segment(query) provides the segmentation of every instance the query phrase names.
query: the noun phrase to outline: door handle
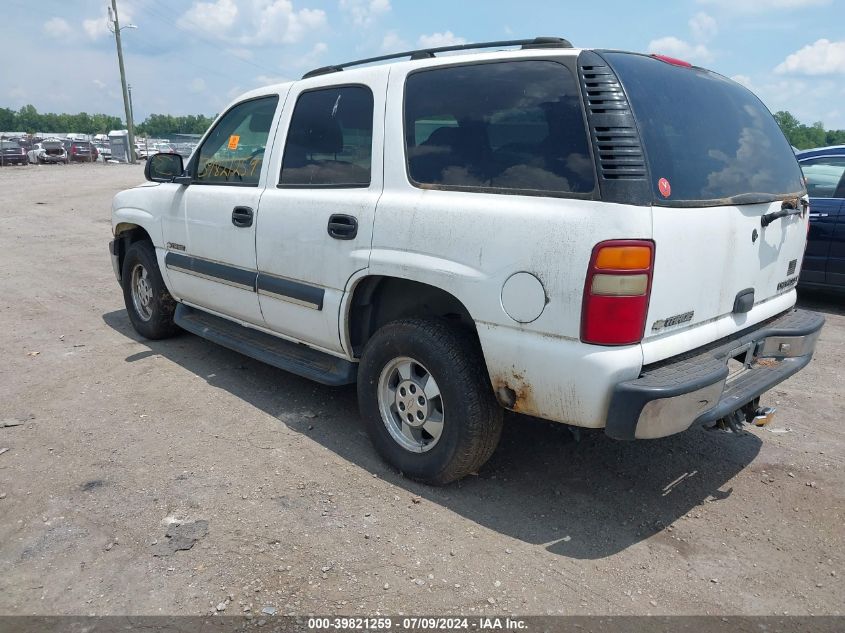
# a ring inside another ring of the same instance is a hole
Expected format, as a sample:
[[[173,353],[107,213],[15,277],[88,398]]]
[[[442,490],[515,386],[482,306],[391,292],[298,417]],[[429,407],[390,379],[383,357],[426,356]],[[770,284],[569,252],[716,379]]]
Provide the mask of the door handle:
[[[343,240],[349,240],[353,239],[357,236],[358,224],[357,219],[352,216],[344,214],[332,214],[329,219],[327,229],[329,235],[333,238]]]
[[[238,206],[233,209],[232,216],[232,224],[237,227],[242,228],[252,226],[253,223],[254,213],[252,208],[244,206]]]

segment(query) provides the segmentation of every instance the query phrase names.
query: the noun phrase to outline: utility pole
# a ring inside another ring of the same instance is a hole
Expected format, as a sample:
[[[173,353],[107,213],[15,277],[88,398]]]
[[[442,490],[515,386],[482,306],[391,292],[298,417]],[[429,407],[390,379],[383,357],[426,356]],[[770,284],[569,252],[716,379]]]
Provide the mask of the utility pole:
[[[134,138],[134,127],[130,102],[125,73],[119,22],[116,0],[111,0],[111,6],[109,10],[109,18],[112,23],[114,29],[122,88],[128,136],[128,155],[130,163],[135,163]]]
[[[134,127],[134,111],[132,99],[132,88],[130,83],[127,86],[128,91],[129,105],[129,109],[130,117],[133,122],[133,129]],[[134,133],[134,128],[133,131]]]

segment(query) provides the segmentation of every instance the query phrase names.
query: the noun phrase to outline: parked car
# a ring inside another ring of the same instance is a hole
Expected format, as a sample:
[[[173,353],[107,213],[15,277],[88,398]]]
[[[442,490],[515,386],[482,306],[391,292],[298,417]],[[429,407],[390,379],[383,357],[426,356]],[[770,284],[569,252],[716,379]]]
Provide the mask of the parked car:
[[[117,193],[112,206],[112,260],[132,326],[145,338],[165,339],[179,327],[291,372],[331,385],[356,383],[360,410],[372,442],[386,460],[408,476],[441,485],[478,470],[497,447],[504,409],[582,427],[603,428],[610,437],[627,440],[665,437],[698,424],[734,430],[748,421],[768,422],[773,411],[760,407],[760,395],[809,364],[824,320],[816,313],[795,309],[795,286],[807,234],[806,189],[795,157],[772,115],[750,91],[725,77],[671,58],[573,48],[563,39],[511,41],[523,48],[438,57],[455,46],[415,52],[408,61],[357,68],[371,59],[318,69],[296,81],[254,90],[233,101],[214,122],[187,164],[178,154],[156,154],[145,164],[145,177],[156,184]],[[501,42],[471,47],[502,49]]]
[[[0,165],[26,165],[28,161],[26,150],[17,140],[8,139],[0,140]]]
[[[81,141],[75,140],[71,142],[69,153],[69,157],[70,161],[83,162],[93,162],[97,160],[98,156],[98,149],[89,141]]]
[[[99,154],[104,160],[108,160],[111,158],[111,154],[110,143],[107,141],[94,141],[94,146]]]
[[[802,151],[796,155],[805,177],[810,200],[810,224],[807,246],[799,282],[799,287],[845,291],[845,144]]]
[[[34,148],[28,152],[28,158],[30,163],[35,164],[54,164],[59,163],[68,164],[68,156],[61,139],[57,138],[47,138],[36,144]]]

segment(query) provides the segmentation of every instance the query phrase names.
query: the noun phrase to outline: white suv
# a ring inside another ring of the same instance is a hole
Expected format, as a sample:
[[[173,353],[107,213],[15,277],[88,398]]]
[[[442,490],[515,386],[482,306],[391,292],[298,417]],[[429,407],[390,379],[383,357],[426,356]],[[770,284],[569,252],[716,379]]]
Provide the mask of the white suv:
[[[185,165],[177,154],[154,155],[146,164],[147,183],[114,197],[111,254],[132,324],[146,338],[162,338],[177,332],[177,326],[285,370],[331,385],[357,383],[361,413],[377,450],[404,474],[433,483],[447,483],[478,469],[494,452],[502,425],[502,408],[582,427],[602,428],[617,439],[656,438],[683,431],[695,423],[732,427],[768,412],[758,408],[760,395],[809,363],[824,319],[793,307],[808,223],[805,185],[793,153],[770,113],[749,90],[721,76],[670,58],[612,51],[578,50],[559,38],[538,39],[416,51],[319,69],[296,81],[254,90],[237,99],[219,116]],[[437,57],[440,51],[471,48],[500,50]],[[392,57],[409,60],[371,65]]]

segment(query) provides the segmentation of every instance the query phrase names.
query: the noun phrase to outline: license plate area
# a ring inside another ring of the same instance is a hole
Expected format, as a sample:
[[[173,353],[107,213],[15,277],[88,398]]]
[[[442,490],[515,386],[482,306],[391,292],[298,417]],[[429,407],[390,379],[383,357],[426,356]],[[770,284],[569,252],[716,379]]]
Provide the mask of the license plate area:
[[[726,379],[726,385],[737,379],[745,373],[751,370],[757,358],[757,342],[749,342],[730,351],[727,358],[728,375]]]

